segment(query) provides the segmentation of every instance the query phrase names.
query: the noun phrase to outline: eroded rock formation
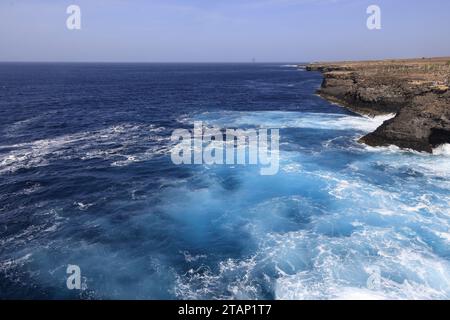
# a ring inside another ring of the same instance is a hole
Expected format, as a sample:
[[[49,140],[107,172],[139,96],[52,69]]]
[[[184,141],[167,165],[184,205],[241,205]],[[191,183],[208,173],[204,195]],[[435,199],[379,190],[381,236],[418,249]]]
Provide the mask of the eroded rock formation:
[[[357,113],[371,116],[390,113],[396,113],[395,117],[387,121],[374,132],[362,137],[360,141],[372,146],[380,146],[395,145],[420,151],[432,152],[433,148],[444,143],[450,143],[450,58],[437,58],[431,59],[336,63],[316,63],[308,66],[306,70],[323,72],[324,78],[322,86],[318,93],[323,97],[329,100],[340,104]]]

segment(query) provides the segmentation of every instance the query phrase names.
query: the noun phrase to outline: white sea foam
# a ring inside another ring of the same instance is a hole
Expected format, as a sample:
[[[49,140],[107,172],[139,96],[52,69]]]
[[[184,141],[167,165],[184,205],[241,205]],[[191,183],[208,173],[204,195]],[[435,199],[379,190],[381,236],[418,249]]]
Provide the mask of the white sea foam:
[[[250,208],[239,207],[239,213],[228,213],[230,217],[245,215],[245,229],[259,245],[257,252],[247,259],[221,260],[219,271],[193,269],[178,279],[176,290],[180,298],[215,298],[252,299],[258,297],[263,287],[272,288],[276,299],[447,299],[450,295],[450,262],[435,252],[448,249],[449,238],[448,225],[450,217],[450,195],[415,193],[414,186],[393,188],[371,183],[361,172],[373,165],[370,159],[354,163],[349,168],[340,172],[329,170],[307,170],[306,157],[290,152],[283,160],[287,169],[285,173],[297,177],[291,181],[281,177],[279,185],[293,192],[305,186],[312,193],[316,187],[330,195],[327,206],[323,208],[315,202],[297,195],[262,199],[260,203]],[[437,173],[441,164],[436,157],[430,156],[392,153],[387,155],[376,152],[374,161],[380,166],[393,165],[392,172],[398,173],[409,168],[414,168],[430,179],[438,179]],[[291,217],[299,218],[303,214],[310,219],[304,229],[285,232]],[[242,193],[257,192],[262,181],[248,180],[243,178]],[[379,287],[371,288],[367,285],[372,267],[380,268]],[[261,281],[261,273],[276,273],[276,276],[266,274]],[[272,181],[271,187],[278,187],[278,182]],[[288,170],[301,165],[301,170]],[[216,200],[213,204],[219,206],[221,202]]]
[[[90,207],[94,205],[93,203],[86,203],[86,204],[82,202],[74,202],[74,205],[79,208],[78,209],[83,211],[88,209]]]
[[[318,113],[291,112],[271,111],[265,111],[263,112],[211,112],[198,115],[198,118],[211,125],[226,127],[241,127],[249,126],[279,128],[304,128],[332,130],[349,130],[353,129],[365,132],[369,132],[373,131],[377,128],[385,121],[390,119],[396,115],[387,115],[372,117],[365,117],[340,114]]]
[[[386,146],[375,147],[364,145],[365,149],[370,152],[375,152],[387,154],[413,154],[424,157],[428,157],[431,155],[426,152],[421,152],[406,148],[400,148],[394,145]],[[437,156],[441,156],[446,157],[450,156],[450,144],[443,144],[433,149],[432,155]]]
[[[143,125],[122,124],[95,131],[91,131],[65,135],[49,139],[45,139],[12,145],[6,145],[0,146],[0,150],[5,149],[10,150],[4,153],[0,153],[0,173],[11,172],[17,171],[18,169],[45,166],[54,161],[74,159],[78,158],[82,160],[99,159],[110,161],[112,166],[124,166],[136,162],[145,161],[150,159],[155,156],[165,154],[170,150],[166,143],[169,143],[169,138],[158,135],[162,130],[162,128],[156,128],[150,125],[145,126]],[[132,152],[130,149],[134,147],[140,147],[146,150],[139,152]]]
[[[300,246],[310,246],[308,242],[313,241],[319,244],[309,255],[308,259],[313,267],[288,273],[281,273],[276,282],[275,290],[277,299],[444,299],[450,292],[450,274],[448,261],[438,257],[418,245],[412,243],[408,245],[408,238],[396,237],[389,228],[385,229],[366,227],[361,231],[352,233],[351,237],[328,237],[320,236],[316,239],[301,232],[296,232],[288,237],[280,235],[277,241],[279,246],[286,247],[285,242],[297,241]],[[367,282],[370,276],[369,270],[375,266],[380,270],[379,285],[374,288],[368,287]]]
[[[439,146],[433,150],[433,154],[438,155],[446,156],[450,156],[450,144],[444,144]]]
[[[445,154],[432,155],[409,152],[389,147],[384,153],[360,147],[357,155],[364,155],[338,170],[320,164],[320,153],[308,153],[301,149],[282,153],[281,173],[268,181],[247,169],[236,175],[239,187],[230,192],[222,188],[219,172],[209,168],[198,168],[203,188],[192,190],[186,187],[187,180],[169,181],[160,195],[161,202],[157,211],[180,223],[184,230],[180,235],[206,242],[211,233],[232,234],[239,229],[256,249],[242,259],[224,258],[211,268],[204,265],[214,254],[182,252],[184,263],[193,267],[177,275],[173,291],[177,297],[185,299],[256,299],[266,292],[272,292],[276,299],[448,299],[450,295],[450,264],[446,256],[449,244],[450,195],[439,190],[435,191],[428,184],[444,189],[449,187],[450,167]],[[73,149],[87,159],[99,158],[109,160],[111,165],[124,165],[145,159],[153,153],[164,152],[164,148],[154,150],[149,153],[129,153],[127,147],[140,142],[142,126],[118,126],[101,131],[69,135],[50,140],[12,146],[1,160],[10,159],[14,162],[5,162],[0,167],[33,165],[76,156],[68,150]],[[373,119],[348,115],[306,114],[292,112],[246,113],[204,113],[208,123],[227,126],[258,125],[271,127],[302,128],[368,131],[381,124],[387,117]],[[60,222],[51,220],[47,223],[26,229],[0,244],[26,243],[35,239],[44,232],[56,232]],[[381,270],[379,288],[368,289],[367,281],[374,266]],[[393,181],[384,185],[365,173],[378,171]],[[402,173],[417,175],[421,178],[408,186],[409,179],[395,176]],[[75,201],[74,206],[84,211],[92,203]],[[111,148],[98,149],[98,144],[107,146],[113,142],[122,144]],[[153,141],[166,142],[153,130]],[[144,232],[148,225],[138,221]],[[327,149],[333,150],[334,144],[330,141]],[[222,229],[210,230],[217,224]],[[421,186],[415,186],[420,180]]]
[[[193,255],[186,251],[182,252],[182,253],[186,262],[188,262],[188,263],[197,261],[201,259],[206,259],[207,257],[208,256],[204,254],[194,255]]]
[[[32,258],[32,254],[30,253],[28,253],[21,257],[16,259],[9,259],[2,261],[0,261],[0,271],[5,272],[5,274],[8,274],[7,270],[12,269],[18,266],[22,266],[26,263]]]
[[[329,237],[311,234],[306,231],[301,231],[284,234],[269,234],[260,250],[255,256],[243,260],[229,259],[221,262],[218,271],[214,272],[208,268],[191,269],[188,273],[178,278],[176,289],[178,297],[186,299],[203,299],[207,298],[224,299],[256,299],[260,293],[261,286],[270,285],[270,277],[264,278],[266,281],[254,281],[254,276],[263,268],[272,268],[278,274],[274,286],[275,298],[283,300],[314,299],[360,299],[364,300],[393,299],[445,299],[450,293],[450,275],[448,262],[419,247],[408,248],[407,238],[392,238],[392,232],[388,229],[367,229],[354,233],[349,237]],[[370,270],[374,266],[380,269],[379,287],[369,288],[367,282],[370,276]],[[222,295],[216,294],[222,291]]]

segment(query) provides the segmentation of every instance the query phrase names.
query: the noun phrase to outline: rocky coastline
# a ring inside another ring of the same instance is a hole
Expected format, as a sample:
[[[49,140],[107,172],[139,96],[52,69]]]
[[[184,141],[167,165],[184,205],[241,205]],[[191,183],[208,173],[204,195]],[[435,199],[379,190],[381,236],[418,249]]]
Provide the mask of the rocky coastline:
[[[324,78],[318,94],[328,100],[339,104],[358,114],[373,116],[385,114],[396,114],[393,118],[385,122],[375,131],[361,138],[360,142],[373,146],[386,146],[393,145],[418,151],[432,153],[434,148],[445,143],[450,143],[450,58],[442,58],[353,62],[323,63],[311,63],[305,69],[309,71],[318,71],[322,73]]]

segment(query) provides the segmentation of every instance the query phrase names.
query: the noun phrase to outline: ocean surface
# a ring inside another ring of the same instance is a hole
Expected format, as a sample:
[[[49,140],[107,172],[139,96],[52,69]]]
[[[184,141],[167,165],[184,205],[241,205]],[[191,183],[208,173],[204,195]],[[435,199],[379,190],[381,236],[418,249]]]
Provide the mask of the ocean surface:
[[[302,71],[291,65],[271,64],[0,64],[0,298],[93,299],[334,299],[356,298],[385,299],[450,299],[450,154],[448,146],[443,146],[432,155],[400,150],[396,148],[370,148],[355,142],[360,136],[375,129],[388,117],[364,118],[323,100],[314,94],[323,79],[319,73]],[[170,160],[171,134],[177,128],[191,129],[196,120],[224,128],[280,128],[280,172],[273,176],[261,176],[257,166],[238,166],[174,165]],[[69,290],[66,285],[68,265],[79,265],[82,277],[82,290]]]

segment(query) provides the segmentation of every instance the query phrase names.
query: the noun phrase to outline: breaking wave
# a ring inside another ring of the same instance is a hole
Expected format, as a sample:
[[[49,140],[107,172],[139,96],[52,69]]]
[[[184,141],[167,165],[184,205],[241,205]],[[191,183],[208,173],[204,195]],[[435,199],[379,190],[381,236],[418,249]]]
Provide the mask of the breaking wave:
[[[168,149],[164,142],[169,141],[169,137],[158,135],[165,128],[156,128],[149,126],[126,124],[114,126],[96,131],[83,132],[55,137],[56,138],[38,140],[30,142],[11,145],[0,145],[0,173],[11,172],[26,168],[34,168],[48,165],[56,161],[61,160],[82,159],[80,160],[100,159],[109,161],[111,166],[124,166],[131,163],[148,160],[152,157],[167,153]],[[138,153],[135,148],[136,146],[144,151]]]
[[[195,119],[200,120],[206,120],[210,125],[222,127],[246,127],[250,126],[257,127],[280,128],[300,128],[334,130],[356,130],[366,132],[370,132],[376,129],[385,121],[394,117],[396,115],[385,115],[373,117],[366,117],[341,114],[323,113],[291,112],[273,111],[266,111],[262,112],[210,112],[198,115]]]
[[[55,88],[56,78],[46,79],[47,73],[30,71],[11,83],[23,84],[43,76],[46,80],[30,86],[27,95],[15,94],[22,89],[6,91],[10,100],[29,108],[31,114],[27,121],[21,113],[4,122],[0,145],[0,298],[199,299],[450,299],[450,159],[447,145],[437,148],[433,155],[390,147],[373,148],[357,143],[358,137],[377,128],[391,116],[368,118],[354,115],[315,96],[314,91],[322,79],[314,73],[294,72],[290,67],[247,65],[98,65],[56,66],[52,68],[76,68],[64,73],[73,75],[73,80]],[[179,127],[190,128],[195,120],[223,128],[280,128],[280,172],[273,176],[260,176],[258,166],[174,166],[170,160],[170,133]],[[77,292],[65,290],[67,264],[78,264],[82,270],[84,291]],[[56,96],[62,86],[70,92],[61,97]],[[57,101],[54,111],[42,101]],[[81,83],[86,93],[78,100]]]
[[[178,278],[175,291],[178,297],[189,299],[221,298],[244,299],[256,299],[271,291],[276,299],[445,299],[450,296],[449,230],[450,210],[450,158],[391,149],[392,152],[374,152],[363,145],[355,144],[350,148],[340,148],[338,140],[319,152],[310,153],[306,150],[281,150],[281,173],[275,177],[265,178],[246,172],[235,173],[238,187],[234,192],[232,205],[228,204],[229,199],[219,196],[224,190],[216,188],[222,174],[211,169],[217,177],[208,183],[210,196],[200,198],[201,204],[213,212],[227,206],[224,215],[208,217],[227,227],[224,231],[248,239],[242,250],[250,252],[247,259],[229,258],[218,261],[215,269],[200,263]],[[323,130],[350,130],[346,138],[374,129],[389,117],[375,119],[355,116],[327,114],[304,114],[279,112],[241,113],[204,113],[196,118],[212,125],[239,127],[258,126]],[[379,270],[378,286],[374,288],[367,287],[373,269]],[[196,212],[191,206],[195,198],[183,202],[185,212]],[[234,176],[232,170],[226,174]]]

